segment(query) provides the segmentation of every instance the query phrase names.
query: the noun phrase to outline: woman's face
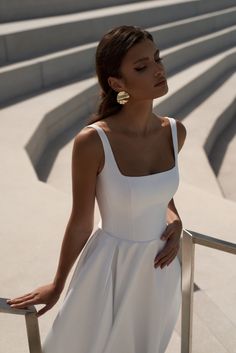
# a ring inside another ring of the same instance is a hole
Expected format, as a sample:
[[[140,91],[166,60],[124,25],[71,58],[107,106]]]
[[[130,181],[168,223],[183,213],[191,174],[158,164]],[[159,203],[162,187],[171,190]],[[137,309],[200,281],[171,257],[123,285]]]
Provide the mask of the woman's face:
[[[165,95],[168,91],[168,87],[166,79],[166,74],[162,63],[159,58],[159,51],[156,45],[150,39],[146,39],[135,45],[128,51],[123,60],[120,69],[122,75],[122,79],[117,80],[122,84],[117,91],[124,90],[130,94],[130,99],[140,100],[153,99]],[[164,80],[164,82],[160,82]]]

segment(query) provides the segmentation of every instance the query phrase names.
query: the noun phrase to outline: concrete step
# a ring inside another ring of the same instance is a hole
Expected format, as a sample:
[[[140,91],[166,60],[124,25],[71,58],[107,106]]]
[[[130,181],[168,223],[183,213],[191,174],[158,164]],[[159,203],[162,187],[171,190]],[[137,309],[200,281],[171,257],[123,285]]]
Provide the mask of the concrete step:
[[[12,0],[10,3],[6,0],[0,0],[0,23],[5,22],[30,19],[68,14],[90,10],[91,8],[95,9],[99,9],[113,6],[117,6],[117,1],[113,0],[100,0],[99,2],[95,0],[88,0],[85,2],[72,0],[68,0],[65,2],[62,0],[51,0],[50,3],[45,0],[40,0],[36,3],[32,3],[32,1],[28,0],[22,0],[20,6],[16,0]],[[132,3],[142,1],[140,0],[120,0],[119,3],[122,4]]]
[[[158,26],[175,21],[186,19],[195,23],[192,28],[188,22],[189,30],[183,30],[182,36],[188,33],[194,35],[194,30],[198,27],[196,36],[202,33],[208,33],[213,31],[230,25],[235,24],[235,18],[233,4],[231,7],[223,6],[219,9],[219,15],[213,13],[208,13],[207,9],[200,6],[202,2],[196,1],[167,1],[155,0],[114,7],[98,10],[93,10],[77,14],[37,19],[5,24],[0,25],[0,65],[3,65],[44,55],[54,52],[93,42],[98,41],[105,32],[112,27],[128,23],[145,27]],[[207,11],[207,16],[204,23],[204,18],[194,21],[194,16],[206,15]],[[199,29],[197,24],[199,20],[203,22]],[[218,16],[222,16],[219,20]]]
[[[156,109],[163,114],[171,115],[186,114],[183,108],[187,111],[191,110],[202,92],[203,94],[205,89],[209,89],[214,84],[223,76],[235,70],[235,48],[233,44],[223,51],[221,52],[217,52],[214,46],[210,51],[212,55],[207,55],[206,51],[202,57],[198,52],[201,48],[202,40],[200,38],[191,42],[191,46],[185,43],[182,45],[174,47],[163,52],[163,55],[165,59],[165,68],[167,63],[168,65],[167,69],[170,77],[168,77],[169,86],[169,90],[167,95],[158,98],[158,100],[154,101]],[[174,66],[171,68],[168,58],[169,54],[172,60],[176,59],[176,69]],[[203,42],[206,47],[211,46],[211,38],[215,39],[213,35],[208,36],[209,42]],[[185,58],[187,54],[187,63],[178,61],[178,59],[181,55]],[[221,31],[221,34],[227,33],[229,29]],[[235,27],[231,30],[235,31]],[[230,34],[234,34],[230,30]]]
[[[14,64],[6,67],[0,68],[0,104],[2,106],[11,104],[18,100],[26,99],[29,95],[38,94],[42,91],[50,89],[54,89],[60,86],[87,78],[91,77],[93,75],[90,70],[94,65],[92,53],[95,49],[95,44],[86,44],[76,49],[72,49],[65,51],[62,53],[51,54],[41,58],[35,59],[18,64]]]
[[[49,89],[57,85],[61,85],[73,80],[90,75],[96,75],[90,71],[94,70],[94,57],[97,43],[87,44],[76,49],[72,49],[58,53],[53,54],[21,63],[15,64],[0,68],[0,105],[10,104],[16,99],[22,99],[27,95],[38,92],[45,88]],[[234,45],[236,41],[236,26],[230,26],[230,27],[217,31],[212,34],[203,35],[199,37],[177,45],[164,52],[164,62],[168,76],[173,72],[178,70],[178,69],[204,57],[220,51]],[[151,30],[155,40],[159,41],[158,37],[160,32],[158,27]],[[173,34],[174,29],[172,26],[171,30]]]
[[[7,147],[6,153],[9,153],[9,146],[25,147],[26,161],[34,168],[24,168],[24,173],[21,174],[21,178],[25,179],[32,178],[36,178],[35,169],[37,173],[37,165],[40,165],[40,161],[49,143],[55,139],[55,136],[60,136],[62,131],[66,132],[69,127],[75,125],[80,127],[84,123],[84,119],[94,110],[95,96],[94,88],[96,88],[96,83],[94,78],[85,80],[59,88],[49,92],[45,92],[37,96],[31,98],[23,102],[17,103],[1,111],[0,132],[0,139],[2,144]],[[12,164],[12,172],[14,175],[14,164],[10,158],[3,163]],[[17,140],[11,132],[12,126],[15,126],[17,136]],[[15,183],[19,184],[19,175],[16,175]],[[88,100],[89,95],[91,98],[92,106]],[[3,174],[2,181],[6,179]],[[31,173],[27,178],[27,173]]]
[[[116,0],[103,0],[98,2],[95,0],[88,0],[85,2],[77,2],[74,0],[68,0],[66,3],[61,0],[53,0],[49,3],[44,0],[40,0],[37,4],[33,3],[29,0],[23,0],[20,7],[16,0],[12,0],[10,3],[5,0],[0,0],[0,22],[8,22],[12,21],[43,17],[60,15],[67,14],[89,10],[92,8],[97,9],[114,6],[118,5]],[[220,0],[190,0],[194,6],[203,12],[208,12],[228,7],[234,5],[234,0],[224,0],[224,2]],[[175,3],[180,3],[187,0],[158,0],[159,2],[164,4]],[[135,2],[138,3],[138,0],[122,0],[118,3],[123,4]]]
[[[236,74],[228,75],[226,72],[226,76],[219,81],[219,85],[214,91],[209,92],[209,96],[207,97],[193,109],[191,113],[183,120],[188,132],[188,137],[186,140],[186,147],[183,151],[184,158],[184,162],[182,166],[183,171],[182,176],[183,180],[200,188],[220,195],[224,198],[224,195],[215,174],[208,157],[209,152],[214,144],[218,139],[220,134],[233,120],[235,116],[236,101],[235,98]],[[192,164],[196,168],[188,168]],[[206,96],[207,94],[207,89],[204,89]]]
[[[236,107],[236,98],[230,108],[230,112],[224,110],[223,115],[227,117],[231,114],[232,118],[228,125],[219,132],[217,138],[214,142],[209,155],[208,156],[211,165],[217,177],[218,182],[222,192],[223,196],[231,200],[236,201],[236,182],[235,184],[236,176],[236,156],[235,152],[236,148],[236,113],[235,115]]]
[[[192,344],[192,353],[205,353],[206,351],[212,353],[218,352],[225,353],[234,352],[236,340],[235,332],[236,326],[222,310],[215,301],[211,299],[205,290],[201,290],[194,292],[193,299],[193,321]],[[166,353],[172,353],[181,352],[181,311],[180,313],[173,334],[166,350]]]
[[[234,6],[229,8],[212,12],[210,13],[198,15],[184,19],[161,25],[151,28],[148,30],[155,33],[158,29],[158,34],[156,40],[162,49],[165,49],[192,39],[197,38],[204,35],[210,34],[227,27],[235,25],[236,23],[235,15],[236,11],[236,6]],[[175,36],[172,34],[175,33]]]
[[[194,294],[194,306],[195,316],[198,316],[205,325],[209,330],[211,336],[213,335],[220,345],[221,345],[225,348],[226,352],[234,352],[236,344],[236,320],[232,321],[230,316],[228,316],[223,307],[219,306],[219,302],[213,297],[211,297],[211,291],[200,290]],[[196,349],[202,347],[202,352],[204,348],[200,339],[201,336],[199,331],[196,326],[197,326],[197,322],[194,322],[194,335],[197,339],[196,340],[195,347],[196,351],[200,352],[200,350]],[[213,347],[209,343],[209,339],[210,338],[206,337],[205,347]],[[194,316],[193,320],[196,318]]]
[[[184,18],[191,15],[193,16],[197,14],[197,10],[196,6],[191,6],[187,0],[177,3],[173,0],[166,3],[161,2],[158,0],[153,0],[139,3],[112,7],[96,10],[92,10],[76,14],[30,20],[1,25],[0,30],[1,37],[7,45],[2,44],[2,49],[7,50],[5,56],[9,61],[13,62],[34,57],[63,49],[69,48],[99,40],[104,33],[112,27],[128,23],[141,25],[143,26],[161,24],[174,20],[173,13],[176,20]]]

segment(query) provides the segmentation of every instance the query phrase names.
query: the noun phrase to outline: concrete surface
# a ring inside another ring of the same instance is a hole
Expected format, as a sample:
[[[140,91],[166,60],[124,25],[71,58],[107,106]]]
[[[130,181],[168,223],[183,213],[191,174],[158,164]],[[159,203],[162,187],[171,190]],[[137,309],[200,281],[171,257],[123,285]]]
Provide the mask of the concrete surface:
[[[215,142],[209,157],[212,166],[215,173],[223,195],[227,198],[236,201],[236,167],[236,153],[235,155],[236,147],[236,118],[235,114],[234,114],[232,119],[230,123],[223,129]],[[234,108],[234,113],[236,112]]]
[[[53,280],[56,271],[60,248],[71,207],[71,157],[73,138],[85,123],[95,106],[97,87],[96,79],[91,74],[85,77],[79,72],[74,82],[66,82],[67,75],[61,81],[60,71],[69,63],[65,59],[53,72],[54,61],[42,74],[42,63],[37,67],[46,57],[35,57],[31,63],[27,55],[27,60],[0,68],[0,80],[7,73],[10,85],[4,84],[0,91],[0,101],[6,103],[8,98],[13,98],[0,110],[0,162],[1,220],[0,277],[1,297],[17,297]],[[154,102],[154,111],[182,120],[187,129],[186,143],[179,156],[181,183],[175,198],[175,202],[185,228],[230,241],[235,242],[236,204],[222,193],[222,181],[235,188],[233,169],[235,145],[225,148],[224,156],[217,154],[217,143],[221,140],[234,141],[232,130],[235,118],[235,29],[234,14],[236,1],[199,1],[170,1],[158,0],[125,5],[122,15],[130,25],[134,20],[144,18],[158,43],[158,29],[163,45],[168,37],[168,44],[163,51],[168,74],[169,93]],[[195,282],[200,290],[194,292],[193,353],[235,353],[236,339],[236,311],[235,307],[236,289],[236,259],[233,255],[196,245]],[[27,351],[26,331],[22,318],[11,315],[0,315],[0,352],[22,353]],[[12,31],[14,40],[23,35],[23,27],[28,25],[30,47],[34,37],[30,35],[41,25],[54,35],[58,34],[56,26],[59,17],[50,18],[0,25],[0,57],[6,59],[2,38]],[[61,297],[54,307],[39,319],[41,338],[45,337],[63,300],[67,286],[73,273],[72,269]],[[100,22],[93,22],[98,37],[105,28],[100,25],[106,18],[107,24],[113,23],[114,6],[89,13],[100,17]],[[166,353],[180,353],[180,315]],[[75,14],[60,17],[66,27],[68,20],[77,19],[79,27],[88,14]],[[97,43],[85,43],[83,60],[88,60]],[[217,178],[211,165],[217,164],[217,158],[221,160],[221,168],[231,168],[230,172],[219,172]],[[49,40],[46,55],[54,55],[59,64],[59,54]],[[160,23],[155,11],[165,14],[165,6],[177,9],[163,16]],[[70,48],[70,42],[67,54],[73,54],[80,49]],[[95,226],[100,218],[96,203]],[[51,76],[50,83],[45,90],[46,81]],[[154,17],[145,17],[151,10]],[[179,39],[170,41],[177,34]],[[231,130],[231,137],[225,132]],[[53,14],[58,14],[59,6]],[[25,16],[35,16],[29,12]],[[66,45],[66,37],[61,41]],[[59,88],[58,82],[64,83]],[[72,63],[79,57],[74,57]]]
[[[145,26],[154,26],[149,29],[160,47],[171,49],[164,53],[166,70],[169,75],[173,72],[224,49],[230,48],[235,44],[236,40],[234,21],[236,6],[215,11],[211,15],[199,14],[200,10],[196,13],[189,13],[189,2],[182,3],[183,9],[178,7],[176,18],[169,18],[170,14],[176,13],[176,4],[172,2],[165,6],[160,2],[151,1],[140,5],[139,11],[130,5],[130,9],[126,7],[112,8],[112,13],[94,11],[78,14],[76,18],[45,19],[43,23],[36,23],[40,20],[25,21],[18,23],[13,23],[10,30],[8,25],[0,25],[0,64],[4,65],[0,70],[0,89],[2,93],[0,97],[0,104],[4,105],[27,94],[38,93],[45,88],[51,89],[58,84],[62,85],[85,76],[94,76],[94,57],[97,41],[105,30],[113,26],[127,23],[124,12],[129,13],[131,24]],[[95,17],[99,23],[93,24],[96,29],[87,23],[93,21]],[[115,14],[118,22],[113,21],[111,26],[110,17]],[[109,23],[104,22],[104,15],[109,19]],[[78,36],[78,32],[87,34]],[[183,16],[191,16],[191,20]],[[87,31],[87,27],[91,29],[91,33]],[[141,11],[146,7],[145,14]],[[172,36],[173,31],[178,35]],[[70,34],[74,32],[74,37]],[[39,36],[42,40],[38,41]]]

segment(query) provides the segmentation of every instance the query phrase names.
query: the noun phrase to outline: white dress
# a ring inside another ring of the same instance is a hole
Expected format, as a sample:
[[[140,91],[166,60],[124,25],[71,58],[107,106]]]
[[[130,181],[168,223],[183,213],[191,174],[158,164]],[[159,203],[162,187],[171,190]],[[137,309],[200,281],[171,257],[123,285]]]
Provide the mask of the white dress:
[[[167,205],[177,190],[179,183],[177,136],[176,119],[168,118],[171,124],[172,140],[174,148],[175,160],[174,167],[166,171],[144,176],[125,176],[120,172],[115,160],[108,138],[104,130],[95,123],[87,126],[95,128],[102,141],[105,155],[105,164],[97,179],[96,196],[101,216],[100,223],[88,240],[80,254],[72,277],[62,305],[42,345],[43,353],[161,353],[165,351],[174,329],[178,316],[181,304],[181,264],[177,255],[169,266],[154,268],[154,256],[164,247],[166,240],[159,239],[166,226],[166,217]]]

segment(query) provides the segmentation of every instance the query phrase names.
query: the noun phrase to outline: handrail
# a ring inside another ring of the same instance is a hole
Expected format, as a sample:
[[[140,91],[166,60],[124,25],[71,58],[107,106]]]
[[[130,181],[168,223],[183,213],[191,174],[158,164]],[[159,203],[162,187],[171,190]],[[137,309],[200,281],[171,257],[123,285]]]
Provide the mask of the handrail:
[[[20,308],[12,308],[7,302],[7,298],[0,298],[0,313],[23,315],[25,316],[25,320],[27,332],[28,341],[29,349],[30,353],[42,353],[42,350],[40,336],[37,313],[36,309],[34,305],[26,306],[28,307],[24,309]]]
[[[192,330],[193,308],[193,295],[194,273],[194,266],[195,244],[197,244],[205,246],[229,253],[236,254],[236,244],[231,242],[226,241],[202,234],[191,230],[183,229],[183,235],[181,245],[181,255],[182,277],[182,301],[181,334],[181,353],[192,353]]]

